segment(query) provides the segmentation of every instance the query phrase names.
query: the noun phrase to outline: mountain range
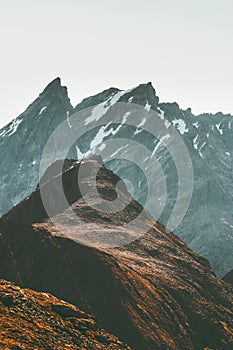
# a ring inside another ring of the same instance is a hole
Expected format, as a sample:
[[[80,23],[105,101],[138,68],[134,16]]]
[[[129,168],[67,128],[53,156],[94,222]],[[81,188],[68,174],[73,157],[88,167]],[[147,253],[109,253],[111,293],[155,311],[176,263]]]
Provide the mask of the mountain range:
[[[75,107],[71,105],[66,88],[61,86],[60,78],[51,82],[34,102],[22,114],[0,130],[1,193],[0,208],[1,216],[34,191],[39,181],[40,165],[44,149],[53,132],[58,128],[61,123],[66,124],[67,130],[71,133],[77,130],[81,131],[81,136],[70,149],[67,158],[81,159],[93,154],[101,153],[109,140],[119,138],[130,141],[124,144],[125,150],[121,149],[122,145],[114,150],[115,158],[109,161],[104,161],[105,165],[124,180],[134,198],[150,212],[158,221],[167,226],[172,209],[176,202],[177,194],[179,189],[177,168],[172,155],[168,151],[167,146],[171,139],[172,129],[175,127],[190,157],[193,169],[193,192],[191,202],[186,214],[179,226],[175,229],[175,233],[193,249],[208,260],[218,276],[222,277],[232,269],[233,263],[233,219],[231,210],[233,193],[232,150],[232,116],[220,113],[212,114],[193,115],[191,109],[182,110],[177,103],[161,103],[151,83],[142,84],[135,88],[126,91],[122,91],[116,88],[110,88],[96,95],[85,99]],[[153,196],[147,204],[148,189],[151,182],[156,188],[163,188],[160,175],[150,161],[147,169],[148,177],[132,162],[125,161],[122,156],[124,152],[134,160],[137,155],[136,149],[131,144],[133,140],[148,149],[151,155],[156,157],[164,174],[166,184],[167,196],[163,210],[158,217],[154,213],[156,207],[159,212],[161,198]],[[135,122],[133,113],[118,115],[115,121],[114,110],[117,104],[123,104],[132,108],[136,105],[141,107],[144,112],[138,117],[136,127],[128,127],[126,123]],[[143,129],[153,118],[163,125],[161,136],[156,139],[147,133]],[[62,157],[55,152],[51,157],[49,164]],[[80,126],[84,125],[89,128],[89,124],[94,126],[88,132]],[[187,199],[188,195],[185,191],[182,199]],[[102,125],[96,126],[96,120],[101,121]],[[176,143],[173,150],[178,153]],[[74,120],[76,125],[71,125]],[[59,144],[56,148],[63,147]]]

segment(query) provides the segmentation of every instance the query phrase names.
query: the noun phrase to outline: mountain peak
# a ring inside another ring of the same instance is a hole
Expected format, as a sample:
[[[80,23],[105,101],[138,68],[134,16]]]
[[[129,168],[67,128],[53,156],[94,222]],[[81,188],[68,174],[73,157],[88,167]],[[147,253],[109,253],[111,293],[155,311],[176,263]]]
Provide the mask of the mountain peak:
[[[53,79],[46,87],[44,90],[44,91],[56,88],[61,87],[61,81],[60,77],[56,77],[58,78]]]
[[[153,86],[151,82],[140,84],[138,86],[128,91],[121,97],[120,102],[125,102],[133,98],[132,102],[142,105],[148,104],[153,109],[157,111],[158,106],[159,102],[159,99]]]
[[[67,97],[68,95],[67,91],[67,87],[65,87],[61,85],[61,81],[60,77],[57,77],[48,84],[40,95],[40,96],[43,95],[58,96],[56,95]]]
[[[142,83],[138,85],[135,89],[136,91],[136,89],[145,90],[145,91],[153,93],[155,96],[156,94],[156,92],[152,84],[152,82],[148,82],[146,83]]]

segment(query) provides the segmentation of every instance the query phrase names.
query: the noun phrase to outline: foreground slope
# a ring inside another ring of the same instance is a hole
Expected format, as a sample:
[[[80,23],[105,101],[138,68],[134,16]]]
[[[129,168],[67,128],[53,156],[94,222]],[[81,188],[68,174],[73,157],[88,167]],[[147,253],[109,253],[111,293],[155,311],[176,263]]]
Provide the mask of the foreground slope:
[[[90,193],[91,206],[84,200],[77,185],[77,177],[81,162],[73,161],[66,161],[62,177],[64,190],[78,221],[73,225],[69,209],[61,206],[57,185],[61,175],[58,174],[58,161],[49,169],[43,180],[43,188],[47,190],[54,210],[53,221],[48,217],[42,203],[39,189],[1,218],[0,225],[0,276],[14,281],[23,286],[52,293],[58,297],[74,304],[83,310],[95,316],[98,321],[107,331],[116,335],[137,350],[172,349],[201,349],[207,347],[217,349],[232,349],[233,331],[232,327],[233,311],[232,290],[230,286],[217,278],[206,260],[195,253],[174,235],[152,219],[135,200],[130,197],[124,186],[116,193],[116,186],[120,179],[102,165],[100,158],[82,160],[86,176],[82,180],[87,184],[86,188]],[[97,188],[103,200],[113,201],[117,196],[130,201],[126,208],[116,214],[107,214],[93,208],[93,204],[100,205],[101,199],[93,194],[93,175],[98,167]],[[140,223],[135,225],[133,220],[141,213]],[[143,235],[146,226],[149,231]],[[122,246],[120,242],[130,242]]]
[[[23,289],[10,282],[0,280],[0,348],[3,350],[9,349],[14,350],[26,349],[31,350],[66,350],[70,349],[75,350],[81,349],[86,350],[91,349],[95,350],[108,349],[130,349],[127,345],[122,343],[115,337],[109,334],[99,327],[90,315],[84,313],[74,306],[62,301],[47,293],[40,293],[27,289]]]

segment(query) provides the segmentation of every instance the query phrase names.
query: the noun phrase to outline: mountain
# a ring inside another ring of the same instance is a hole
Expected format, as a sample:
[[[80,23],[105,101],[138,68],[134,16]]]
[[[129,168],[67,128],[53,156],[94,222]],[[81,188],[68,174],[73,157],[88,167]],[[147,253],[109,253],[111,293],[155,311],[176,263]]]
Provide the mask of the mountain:
[[[91,157],[80,161],[73,160],[57,161],[45,172],[39,188],[3,216],[0,221],[0,277],[6,279],[10,279],[21,286],[50,293],[61,299],[73,304],[79,309],[93,316],[106,331],[115,335],[127,343],[135,350],[174,349],[231,349],[233,342],[232,318],[233,312],[232,287],[216,277],[206,260],[195,253],[175,235],[153,219],[149,213],[136,201],[130,195],[121,179],[103,165],[101,158]],[[116,203],[117,198],[124,207],[116,213],[103,211],[104,203]],[[62,181],[66,202],[63,201],[59,185]],[[54,215],[49,217],[45,208],[48,204]],[[84,185],[82,191],[77,182],[79,177],[79,184]]]
[[[18,350],[25,349],[29,350],[42,349],[54,350],[83,349],[114,349],[131,350],[128,346],[119,341],[116,337],[105,332],[95,321],[91,316],[83,312],[74,306],[56,298],[48,293],[40,293],[32,290],[20,288],[11,282],[0,280],[0,346],[2,350]]]
[[[62,124],[63,129],[51,152],[51,156],[42,172],[57,159],[63,158],[67,139],[75,141],[68,151],[66,157],[80,159],[92,154],[100,154],[108,168],[125,180],[129,190],[136,200],[148,210],[157,220],[169,227],[169,219],[176,205],[176,214],[173,218],[184,215],[188,206],[192,187],[193,193],[190,205],[184,218],[176,228],[172,227],[176,234],[198,253],[209,260],[214,270],[219,276],[223,276],[233,268],[233,219],[231,210],[233,192],[232,151],[232,116],[220,113],[194,116],[191,109],[183,110],[175,103],[160,103],[151,82],[123,92],[116,88],[110,88],[97,95],[89,97],[73,108],[70,103],[66,88],[61,86],[59,77],[49,84],[36,101],[32,103],[24,113],[0,130],[0,160],[2,167],[0,214],[5,213],[33,191],[39,181],[40,164],[44,149],[53,132]],[[137,150],[138,143],[149,153],[147,157]],[[152,135],[147,132],[154,121],[156,126],[151,129]],[[140,106],[141,110],[137,113],[134,106]],[[193,180],[191,176],[190,164],[193,168]],[[177,130],[179,137],[175,136],[173,128]],[[154,188],[154,192],[150,190],[150,184]],[[104,153],[108,152],[108,156],[104,157]],[[124,156],[130,159],[125,161]],[[181,173],[182,179],[178,178]],[[153,161],[153,156],[157,161]]]
[[[7,125],[7,126],[0,130],[0,144],[1,154],[0,158],[2,174],[0,186],[1,194],[0,209],[0,213],[4,213],[11,208],[34,190],[39,180],[39,162],[44,147],[50,135],[69,113],[73,110],[66,92],[68,90],[60,85],[60,79],[54,79],[45,89],[36,100],[28,107],[26,111]]]

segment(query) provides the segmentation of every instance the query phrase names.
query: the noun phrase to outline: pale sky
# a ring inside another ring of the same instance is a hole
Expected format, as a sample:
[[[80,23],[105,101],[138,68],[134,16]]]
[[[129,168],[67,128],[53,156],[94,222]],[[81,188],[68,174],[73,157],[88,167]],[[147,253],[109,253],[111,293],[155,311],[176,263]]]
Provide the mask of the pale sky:
[[[20,114],[38,95],[51,80],[60,75],[63,85],[67,85],[72,104],[77,104],[85,97],[99,92],[111,86],[126,89],[148,81],[152,82],[161,101],[178,102],[182,108],[191,107],[194,113],[222,111],[233,115],[233,0],[87,0],[83,1],[77,0],[1,0],[0,9],[0,94],[1,98],[0,111],[0,127]]]

